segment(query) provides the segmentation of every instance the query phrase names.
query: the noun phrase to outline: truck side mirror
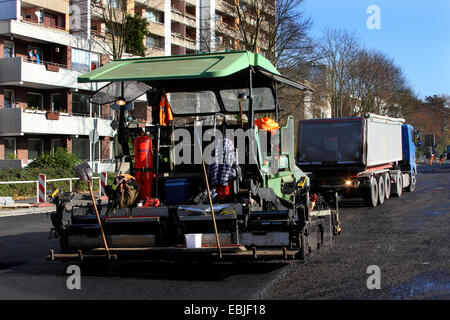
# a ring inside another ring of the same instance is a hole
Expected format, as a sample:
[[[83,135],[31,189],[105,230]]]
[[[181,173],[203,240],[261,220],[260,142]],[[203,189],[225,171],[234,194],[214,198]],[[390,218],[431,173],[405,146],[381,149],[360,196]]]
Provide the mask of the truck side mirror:
[[[417,147],[421,147],[422,145],[421,137],[421,133],[418,131],[414,131],[414,140],[415,144]]]

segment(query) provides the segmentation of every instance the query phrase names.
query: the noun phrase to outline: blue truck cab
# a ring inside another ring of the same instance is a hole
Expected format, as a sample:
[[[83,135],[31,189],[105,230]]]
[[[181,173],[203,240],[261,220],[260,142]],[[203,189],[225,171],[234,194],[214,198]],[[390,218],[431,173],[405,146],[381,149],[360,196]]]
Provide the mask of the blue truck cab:
[[[416,147],[421,145],[420,137],[420,133],[416,131],[412,126],[408,124],[403,124],[402,129],[403,161],[401,165],[403,172],[409,172],[413,182],[415,185],[416,174],[417,176],[416,151]]]

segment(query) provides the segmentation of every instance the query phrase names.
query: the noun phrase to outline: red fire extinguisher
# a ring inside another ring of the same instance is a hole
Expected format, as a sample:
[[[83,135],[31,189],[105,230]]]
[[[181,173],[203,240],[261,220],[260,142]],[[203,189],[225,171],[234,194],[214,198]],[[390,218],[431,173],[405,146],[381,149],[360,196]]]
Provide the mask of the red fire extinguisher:
[[[145,201],[153,197],[153,181],[154,177],[153,166],[153,153],[152,138],[145,136],[140,136],[134,140],[134,149],[135,161],[134,165],[136,173],[136,180],[140,187],[139,200]]]

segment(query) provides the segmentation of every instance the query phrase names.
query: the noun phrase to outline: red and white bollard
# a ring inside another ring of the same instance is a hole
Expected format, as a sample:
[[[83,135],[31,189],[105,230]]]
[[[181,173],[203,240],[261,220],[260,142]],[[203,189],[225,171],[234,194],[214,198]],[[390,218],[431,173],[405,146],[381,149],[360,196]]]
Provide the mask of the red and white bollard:
[[[35,206],[38,207],[45,207],[52,206],[52,204],[48,203],[47,202],[46,191],[47,193],[46,184],[46,175],[42,174],[40,174],[38,178],[38,190],[37,194],[38,198],[38,201]]]
[[[106,195],[105,189],[107,184],[107,173],[105,172],[101,172],[100,177],[101,184],[100,185],[100,195],[102,200],[106,200],[109,198]]]

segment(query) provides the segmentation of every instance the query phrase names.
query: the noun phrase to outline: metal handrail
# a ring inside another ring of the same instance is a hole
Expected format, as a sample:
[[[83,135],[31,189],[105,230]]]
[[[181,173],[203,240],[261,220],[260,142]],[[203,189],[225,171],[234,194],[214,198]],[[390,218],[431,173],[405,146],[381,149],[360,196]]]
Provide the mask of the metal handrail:
[[[22,18],[21,20],[22,22],[34,25],[41,26],[48,28],[52,28],[57,29],[63,31],[67,31],[65,27],[62,27],[50,24],[40,23],[39,21],[32,19]]]
[[[36,200],[38,204],[39,202],[39,180],[35,180],[37,181],[6,181],[0,182],[0,185],[19,184],[30,184],[35,183],[36,185]],[[69,187],[69,191],[72,192],[73,188],[73,184],[72,186],[73,181],[77,181],[81,179],[79,178],[62,178],[58,179],[50,179],[46,180],[46,184],[50,182],[59,182],[68,181],[70,182]],[[102,196],[101,189],[101,177],[93,177],[92,180],[99,180],[99,194],[100,198]]]

